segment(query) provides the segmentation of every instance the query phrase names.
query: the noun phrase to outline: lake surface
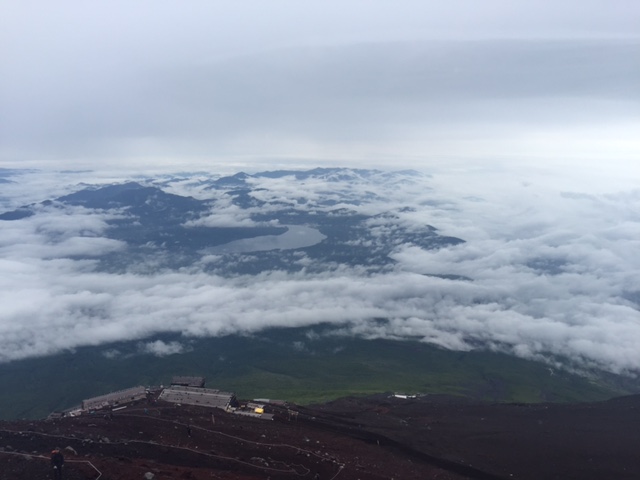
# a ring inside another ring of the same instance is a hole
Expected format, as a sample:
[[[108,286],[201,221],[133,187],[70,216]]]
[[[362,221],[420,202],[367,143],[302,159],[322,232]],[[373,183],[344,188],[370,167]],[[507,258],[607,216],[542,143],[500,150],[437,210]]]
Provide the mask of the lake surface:
[[[319,230],[309,227],[308,226],[285,226],[289,229],[284,233],[279,235],[267,235],[233,241],[225,244],[205,249],[205,254],[247,253],[248,252],[265,251],[277,249],[286,250],[308,247],[316,244],[327,238]]]

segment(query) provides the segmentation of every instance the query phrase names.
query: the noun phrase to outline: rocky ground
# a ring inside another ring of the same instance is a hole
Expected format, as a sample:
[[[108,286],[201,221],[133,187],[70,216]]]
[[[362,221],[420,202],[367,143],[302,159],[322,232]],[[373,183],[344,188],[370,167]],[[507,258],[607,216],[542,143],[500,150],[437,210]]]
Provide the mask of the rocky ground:
[[[407,479],[640,479],[640,396],[624,397],[606,402],[568,405],[554,404],[519,405],[509,404],[479,404],[449,397],[429,396],[416,399],[399,399],[381,395],[364,398],[347,398],[321,405],[302,407],[272,406],[273,421],[234,415],[215,409],[158,402],[132,405],[109,416],[99,412],[92,415],[43,421],[0,422],[0,480],[53,479],[48,455],[55,446],[61,447],[66,457],[65,480],[223,479],[229,480],[272,479],[348,480]]]

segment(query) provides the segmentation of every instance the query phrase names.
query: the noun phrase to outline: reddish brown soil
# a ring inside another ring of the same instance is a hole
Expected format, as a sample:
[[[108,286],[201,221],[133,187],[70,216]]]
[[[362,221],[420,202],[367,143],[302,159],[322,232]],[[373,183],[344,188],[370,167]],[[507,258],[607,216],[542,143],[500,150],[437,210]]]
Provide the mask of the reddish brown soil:
[[[53,478],[48,454],[55,445],[62,448],[66,459],[65,480],[143,480],[146,472],[154,473],[154,480],[179,479],[205,480],[304,479],[340,480],[415,479],[630,479],[640,479],[640,395],[594,404],[562,405],[487,405],[434,396],[410,400],[396,399],[381,395],[362,399],[347,398],[324,405],[294,408],[300,412],[296,417],[290,415],[285,407],[273,407],[274,420],[270,421],[227,414],[219,410],[162,403],[133,405],[114,414],[113,418],[100,414],[46,421],[0,422],[0,480],[42,479]]]

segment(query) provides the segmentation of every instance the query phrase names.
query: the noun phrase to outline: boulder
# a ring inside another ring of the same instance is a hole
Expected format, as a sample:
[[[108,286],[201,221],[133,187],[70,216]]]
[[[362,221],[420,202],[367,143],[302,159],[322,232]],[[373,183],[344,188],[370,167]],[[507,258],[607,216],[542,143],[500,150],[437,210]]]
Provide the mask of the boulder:
[[[72,453],[77,456],[78,454],[76,450],[72,447],[70,446],[66,446],[64,449],[64,450],[69,452]]]

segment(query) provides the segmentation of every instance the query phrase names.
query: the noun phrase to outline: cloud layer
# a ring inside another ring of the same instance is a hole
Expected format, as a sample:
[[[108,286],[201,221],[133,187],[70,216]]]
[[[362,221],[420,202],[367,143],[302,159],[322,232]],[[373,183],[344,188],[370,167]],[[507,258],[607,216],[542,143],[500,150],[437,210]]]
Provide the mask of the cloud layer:
[[[640,246],[640,191],[634,190],[607,194],[555,189],[531,176],[522,183],[522,170],[483,171],[471,170],[450,176],[438,174],[401,185],[333,184],[276,179],[255,180],[258,197],[288,200],[301,208],[318,208],[314,203],[299,204],[301,198],[317,199],[330,192],[348,192],[355,197],[376,190],[361,206],[348,205],[365,213],[401,212],[397,221],[405,227],[435,225],[443,235],[462,237],[466,243],[438,250],[423,250],[411,244],[399,244],[392,255],[397,264],[384,272],[372,273],[360,268],[339,267],[320,273],[270,271],[254,276],[223,277],[205,273],[204,266],[215,258],[208,257],[188,268],[145,275],[131,273],[113,274],[96,271],[93,257],[126,247],[122,243],[104,238],[106,219],[120,212],[94,212],[81,208],[41,207],[39,214],[17,221],[2,223],[0,234],[0,360],[5,361],[53,353],[83,345],[99,345],[122,340],[143,339],[162,332],[181,333],[188,337],[254,333],[273,326],[305,327],[328,322],[343,334],[374,338],[417,339],[452,349],[490,348],[527,358],[565,361],[575,367],[597,367],[616,373],[637,372],[640,364],[640,288],[640,259],[636,253]],[[140,351],[160,355],[180,353],[181,344],[142,343]],[[246,221],[246,213],[220,203],[224,222]],[[205,195],[196,182],[176,181],[174,189]],[[28,190],[27,179],[40,186],[40,176],[18,178]],[[70,182],[82,176],[70,173]]]
[[[132,4],[120,1],[98,6],[70,0],[34,8],[30,2],[11,2],[1,7],[4,23],[0,36],[4,67],[0,85],[0,161],[15,166],[31,165],[73,168],[155,168],[159,165],[215,165],[252,161],[256,163],[354,161],[364,164],[417,166],[453,158],[482,161],[488,157],[506,155],[546,161],[564,159],[630,160],[637,154],[640,71],[637,60],[640,9],[634,0],[618,0],[615,6],[602,0],[522,3],[492,0],[481,3],[404,0],[391,4],[379,1],[299,2],[284,0],[265,7],[262,2],[193,2],[188,10],[172,2]]]

